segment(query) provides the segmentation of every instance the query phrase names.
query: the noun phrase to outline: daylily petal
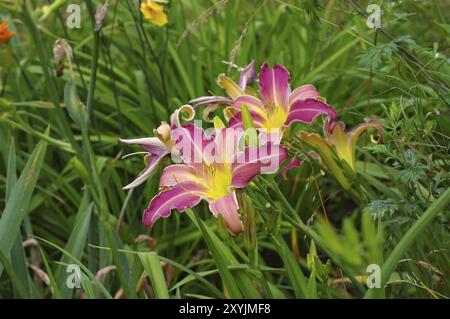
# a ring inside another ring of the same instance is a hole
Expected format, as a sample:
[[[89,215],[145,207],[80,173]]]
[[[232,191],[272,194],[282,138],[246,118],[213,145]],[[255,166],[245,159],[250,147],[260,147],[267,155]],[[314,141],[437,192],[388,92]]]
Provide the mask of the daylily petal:
[[[254,60],[244,68],[241,72],[239,83],[239,88],[240,86],[241,90],[245,90],[246,89],[248,84],[253,82],[256,77],[255,62]]]
[[[205,151],[209,144],[213,142],[213,136],[208,137],[203,129],[193,124],[187,124],[172,130],[172,140],[175,141],[175,148],[179,151],[184,163],[192,167],[198,168],[203,164],[210,164],[214,160]]]
[[[200,97],[189,101],[189,104],[194,106],[195,107],[206,104],[230,104],[234,101],[233,100],[229,98],[220,96],[203,96],[205,97]]]
[[[241,112],[237,112],[229,119],[228,126],[230,128],[244,128],[243,120]],[[253,122],[256,128],[260,128],[264,127],[265,119],[257,113],[253,112],[250,112]]]
[[[237,113],[238,111],[237,109],[232,107],[233,106],[228,106],[224,108],[223,113],[224,117],[228,122],[233,116],[233,115]]]
[[[210,123],[214,122],[212,121],[214,120],[209,117],[211,113],[215,112],[218,107],[218,104],[212,104],[205,107],[202,113],[202,120],[206,122]]]
[[[184,183],[180,184],[177,184],[170,189],[162,191],[151,200],[148,207],[144,212],[142,222],[150,229],[156,221],[161,217],[166,218],[170,215],[172,210],[175,209],[182,213],[188,208],[196,206],[201,200],[202,189],[199,185],[190,183]]]
[[[171,135],[172,129],[170,125],[165,122],[161,122],[161,124],[155,129],[153,131],[157,138],[165,145],[168,150],[172,150],[174,145],[174,143],[172,139],[171,140]]]
[[[126,139],[119,139],[118,141],[123,144],[127,144],[131,145],[135,144],[140,146],[144,151],[157,155],[166,154],[169,152],[168,149],[165,144],[161,142],[161,140],[157,137],[152,137],[148,138]]]
[[[307,85],[303,85],[297,88],[290,94],[289,99],[289,104],[292,105],[295,101],[300,100],[305,100],[309,98],[315,98],[320,97],[320,95],[316,88],[312,85],[308,84]]]
[[[259,160],[262,164],[261,169],[261,174],[271,174],[276,172],[281,165],[288,157],[288,151],[286,147],[270,142],[259,147],[259,153],[258,151]]]
[[[128,190],[137,187],[150,177],[152,173],[159,163],[163,157],[169,153],[168,150],[166,153],[162,153],[157,155],[148,155],[145,159],[147,166],[145,170],[133,181],[124,187],[123,188],[124,190]]]
[[[288,154],[287,150],[284,146],[268,143],[257,148],[253,147],[248,147],[237,154],[232,166],[232,177],[231,186],[235,188],[244,188],[253,178],[259,174],[267,174],[274,173],[287,158]]]
[[[215,163],[224,163],[229,164],[232,162],[233,158],[236,153],[239,146],[239,142],[244,134],[245,133],[243,129],[235,128],[227,127],[229,128],[223,128],[218,130],[214,140],[216,150]]]
[[[246,105],[248,109],[251,113],[255,113],[265,118],[266,116],[266,112],[263,105],[262,101],[257,98],[253,96],[247,95],[242,95],[235,99],[232,105],[233,108],[240,110],[243,105]]]
[[[171,126],[172,128],[181,126],[180,119],[180,115],[183,115],[182,119],[186,121],[192,121],[195,115],[195,111],[194,109],[191,105],[187,104],[186,104],[175,110],[172,114],[170,118]]]
[[[164,168],[163,172],[160,178],[160,182],[159,187],[161,188],[169,186],[173,186],[182,183],[192,182],[193,183],[198,183],[201,181],[192,168],[186,165],[180,164],[174,164]]]
[[[234,99],[243,94],[243,90],[232,80],[224,74],[220,74],[218,77],[217,84],[225,90],[227,94],[230,98]]]
[[[300,139],[301,139],[307,143],[312,147],[319,153],[320,157],[325,165],[335,177],[342,186],[346,190],[350,189],[350,184],[344,174],[341,168],[336,161],[338,159],[330,145],[321,137],[315,133],[308,133],[301,131],[298,135]]]
[[[262,67],[259,75],[260,81],[260,94],[264,103],[265,107],[278,107],[283,108],[287,113],[288,107],[289,96],[291,92],[289,84],[290,76],[288,70],[279,64],[275,64],[274,68],[270,68],[266,62]]]
[[[297,100],[291,107],[285,124],[288,125],[295,121],[298,121],[306,123],[311,123],[317,117],[321,115],[326,115],[334,119],[337,115],[336,111],[329,105],[323,102],[316,99],[308,99],[304,100]]]
[[[349,132],[346,132],[345,128],[345,124],[342,122],[336,122],[328,125],[327,141],[334,146],[339,158],[347,162],[354,171],[355,169],[356,157],[356,144],[357,140],[361,134],[369,128],[373,128],[377,129],[381,137],[382,126],[380,122],[375,119],[370,118],[366,118],[364,123],[362,123],[357,126]]]
[[[349,135],[351,135],[353,141],[356,143],[356,141],[363,132],[369,128],[374,128],[378,130],[379,136],[379,141],[377,142],[381,142],[383,126],[377,119],[373,118],[365,118],[365,121],[354,128],[349,132]]]
[[[225,196],[215,201],[210,201],[209,208],[216,218],[220,214],[221,214],[229,230],[235,235],[243,231],[243,225],[238,212],[239,207],[236,196],[235,192]]]
[[[287,171],[294,168],[298,167],[302,162],[300,159],[296,159],[296,158],[291,161],[284,167],[282,168],[281,173],[281,174],[286,181],[287,178]]]
[[[344,161],[354,170],[355,165],[354,161],[355,155],[355,150],[353,146],[354,145],[345,130],[345,124],[342,122],[335,122],[332,128],[326,139],[329,144],[334,147],[335,151],[339,158]]]

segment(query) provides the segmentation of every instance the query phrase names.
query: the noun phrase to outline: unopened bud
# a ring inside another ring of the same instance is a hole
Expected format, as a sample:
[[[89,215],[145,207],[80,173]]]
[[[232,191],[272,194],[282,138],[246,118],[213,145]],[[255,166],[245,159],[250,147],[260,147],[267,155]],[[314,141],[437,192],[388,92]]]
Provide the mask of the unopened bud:
[[[169,150],[174,146],[174,143],[171,138],[171,129],[170,125],[165,122],[161,122],[161,124],[158,128],[154,130],[155,135],[166,145]]]
[[[249,196],[244,193],[243,190],[237,190],[236,193],[243,222],[244,226],[244,244],[246,248],[249,253],[253,253],[256,246],[256,215],[254,207],[251,200]]]

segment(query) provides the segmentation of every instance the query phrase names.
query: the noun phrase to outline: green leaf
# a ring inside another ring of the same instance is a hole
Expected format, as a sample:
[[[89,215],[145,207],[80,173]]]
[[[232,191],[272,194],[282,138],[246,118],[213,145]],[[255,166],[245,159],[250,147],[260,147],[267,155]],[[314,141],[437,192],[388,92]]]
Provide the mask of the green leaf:
[[[110,247],[114,262],[117,268],[117,273],[119,277],[120,282],[123,289],[125,298],[135,298],[135,291],[134,287],[137,285],[132,281],[130,274],[130,268],[126,257],[124,253],[117,251],[122,248],[122,244],[119,237],[117,235],[111,228],[108,224],[105,223],[104,228],[106,232],[107,239]]]
[[[234,266],[239,264],[238,262],[227,246],[211,231],[209,227],[192,212],[192,210],[187,210],[188,215],[197,225],[202,232],[205,241],[215,261],[224,284],[231,298],[259,298],[261,297],[248,274],[242,271],[236,271],[233,276],[229,269],[230,266]]]
[[[317,290],[316,277],[315,271],[312,271],[309,278],[307,286],[307,289],[306,298],[311,299],[316,299],[318,298],[317,294]]]
[[[426,228],[433,220],[450,202],[450,187],[435,201],[432,204],[425,212],[404,235],[392,251],[384,263],[381,268],[381,288],[376,288],[368,290],[364,297],[369,298],[384,296],[384,287],[394,270],[400,260],[413,243],[417,240]]]
[[[276,238],[274,236],[273,240],[272,240],[286,268],[288,276],[291,282],[296,298],[306,298],[308,294],[307,280],[289,247],[281,235]]]
[[[12,267],[5,255],[0,251],[0,265],[5,269],[18,293],[22,298],[26,298],[29,296],[27,288],[25,287],[13,268]]]
[[[5,199],[8,200],[10,194],[17,180],[16,167],[15,143],[14,138],[12,138],[10,144],[10,146],[8,156],[8,165],[7,169],[6,182]]]
[[[16,240],[11,251],[11,262],[12,268],[16,273],[20,281],[25,287],[27,292],[31,291],[30,290],[30,280],[25,254],[24,249],[22,243],[22,237],[19,232],[16,237]],[[16,164],[15,145],[14,138],[12,138],[10,144],[9,152],[8,157],[8,162],[6,178],[6,182],[5,199],[8,200],[10,194],[17,180],[16,169]],[[14,284],[14,295],[19,297],[20,293],[17,289],[21,289]]]
[[[257,134],[255,130],[255,125],[252,118],[247,106],[246,105],[242,105],[241,110],[242,118],[245,131],[245,145],[257,147],[258,143]]]
[[[64,89],[64,102],[66,106],[68,112],[73,121],[80,126],[86,124],[86,113],[84,107],[79,98],[75,82],[73,79],[69,79],[66,83]]]
[[[87,198],[86,192],[79,209],[72,232],[66,245],[64,249],[77,259],[81,258],[86,241],[87,236],[93,208],[93,204],[92,202],[88,205],[86,204]],[[68,288],[66,284],[66,279],[67,275],[66,270],[64,266],[59,266],[56,275],[57,286],[60,288],[62,298],[69,298],[72,294],[72,289]],[[67,255],[63,255],[60,261],[62,264],[66,264],[70,263],[70,259]]]
[[[39,246],[40,253],[42,258],[42,261],[45,267],[45,270],[49,278],[50,282],[50,286],[52,290],[53,296],[58,299],[61,298],[61,294],[59,290],[53,273],[51,268],[50,267],[45,253],[41,246]]]
[[[42,166],[47,144],[46,140],[41,140],[36,147],[31,155],[30,155],[25,167],[16,183],[15,184],[7,201],[0,220],[0,251],[4,256],[9,256],[10,252],[19,233],[20,226],[24,218],[28,211],[27,210]],[[4,269],[0,264],[0,275]],[[48,135],[48,131],[47,129],[46,135]]]
[[[255,128],[255,126],[253,120],[249,111],[247,105],[242,105],[241,110],[242,118],[244,126],[245,129],[254,128]]]
[[[140,253],[138,254],[141,261],[146,272],[150,278],[150,279],[155,297],[159,299],[170,299],[170,298],[165,278],[160,263],[159,255],[155,252],[146,252],[144,253]]]
[[[87,276],[83,273],[81,273],[81,279],[80,281],[84,292],[89,299],[96,299],[95,293],[90,280],[88,276]]]
[[[109,292],[95,275],[78,259],[69,253],[69,252],[55,244],[43,238],[37,236],[33,236],[36,238],[46,244],[56,249],[65,255],[70,259],[70,261],[78,265],[83,271],[90,279],[90,280],[95,282],[96,284],[100,289],[106,298],[111,299],[113,298]]]

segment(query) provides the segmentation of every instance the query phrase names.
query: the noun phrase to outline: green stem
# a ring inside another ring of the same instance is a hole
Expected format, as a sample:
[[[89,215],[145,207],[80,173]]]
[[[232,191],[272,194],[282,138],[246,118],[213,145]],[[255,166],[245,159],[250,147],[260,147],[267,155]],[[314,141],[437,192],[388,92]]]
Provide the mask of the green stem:
[[[95,19],[93,9],[90,1],[88,1],[90,16],[91,14],[92,25],[94,32],[94,41],[93,54],[91,62],[91,67],[89,88],[88,92],[87,103],[87,114],[88,122],[90,121],[92,112],[92,107],[94,96],[96,84],[97,70],[98,64],[99,50],[100,34],[100,30],[95,31]]]
[[[355,287],[363,293],[367,291],[355,278],[353,272],[338,260],[334,256],[327,248],[318,234],[308,227],[304,223],[298,215],[296,211],[292,207],[276,184],[272,183],[269,183],[266,181],[268,187],[269,187],[275,192],[277,196],[281,201],[284,207],[289,213],[282,209],[281,210],[282,213],[287,219],[296,229],[304,233],[312,239],[314,240],[318,247],[325,252],[336,265],[343,270],[343,271],[349,278],[352,282]]]

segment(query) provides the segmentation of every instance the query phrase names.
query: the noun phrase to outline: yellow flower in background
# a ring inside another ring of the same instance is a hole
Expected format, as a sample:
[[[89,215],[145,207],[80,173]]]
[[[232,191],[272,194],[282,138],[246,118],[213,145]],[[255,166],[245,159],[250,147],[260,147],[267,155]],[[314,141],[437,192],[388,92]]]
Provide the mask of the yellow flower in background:
[[[7,27],[9,23],[9,20],[5,19],[0,25],[0,45],[5,43],[11,39],[15,34],[15,32],[13,32]]]
[[[152,23],[159,26],[163,26],[167,24],[168,23],[168,19],[166,14],[164,11],[164,5],[156,3],[155,1],[151,0],[144,0],[141,4],[141,5],[140,9],[145,18],[146,19]]]

